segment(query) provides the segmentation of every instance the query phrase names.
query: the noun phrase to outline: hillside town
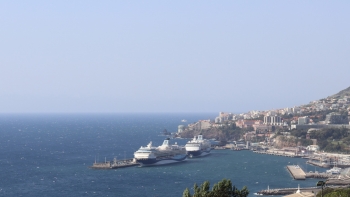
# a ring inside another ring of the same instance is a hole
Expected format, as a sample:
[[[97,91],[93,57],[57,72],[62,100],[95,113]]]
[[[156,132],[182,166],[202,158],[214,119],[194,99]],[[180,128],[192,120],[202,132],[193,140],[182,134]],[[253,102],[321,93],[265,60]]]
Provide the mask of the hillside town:
[[[323,99],[312,101],[308,104],[304,105],[279,109],[260,111],[250,111],[246,113],[237,114],[226,112],[220,112],[218,116],[212,120],[202,120],[186,125],[179,125],[177,134],[184,137],[190,133],[196,133],[203,132],[209,138],[215,138],[219,140],[217,136],[212,134],[223,128],[236,128],[241,130],[241,139],[227,139],[227,141],[234,140],[254,141],[256,142],[260,140],[269,143],[277,139],[270,139],[278,133],[287,136],[293,131],[305,131],[305,135],[304,138],[313,142],[308,144],[317,147],[317,139],[310,138],[312,131],[317,131],[323,129],[350,129],[349,119],[348,115],[350,110],[350,87],[334,95]],[[294,146],[290,144],[286,144],[286,146]],[[299,144],[294,144],[295,146]]]

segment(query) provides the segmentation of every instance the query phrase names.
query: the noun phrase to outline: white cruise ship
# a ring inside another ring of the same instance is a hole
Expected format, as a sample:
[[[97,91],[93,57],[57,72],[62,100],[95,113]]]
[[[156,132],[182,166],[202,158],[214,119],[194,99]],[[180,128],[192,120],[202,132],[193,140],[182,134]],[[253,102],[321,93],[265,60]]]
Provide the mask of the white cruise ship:
[[[174,145],[170,145],[170,139],[168,138],[164,140],[162,145],[157,147],[152,147],[152,142],[151,142],[145,147],[141,146],[141,148],[134,153],[134,156],[135,160],[143,166],[152,165],[159,165],[166,164],[183,161],[187,158],[186,151],[185,147],[180,146],[175,143]]]
[[[211,142],[207,140],[203,139],[203,137],[201,133],[197,138],[195,137],[185,145],[186,151],[187,151],[187,155],[192,158],[192,157],[196,157],[208,155],[210,153],[211,149]]]

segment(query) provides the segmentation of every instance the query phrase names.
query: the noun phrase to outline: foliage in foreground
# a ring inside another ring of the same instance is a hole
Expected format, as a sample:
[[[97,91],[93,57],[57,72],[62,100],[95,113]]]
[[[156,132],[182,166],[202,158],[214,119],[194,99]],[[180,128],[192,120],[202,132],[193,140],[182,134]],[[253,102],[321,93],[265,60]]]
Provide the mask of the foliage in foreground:
[[[323,197],[346,197],[350,196],[350,189],[348,188],[341,188],[343,189],[336,188],[338,189],[330,188],[325,188],[323,191]],[[316,196],[317,197],[321,197],[321,192],[318,192]]]
[[[212,190],[210,190],[210,185],[209,181],[206,181],[198,187],[198,186],[195,182],[195,184],[193,188],[194,192],[193,196],[191,194],[188,188],[187,187],[183,193],[183,197],[247,197],[249,193],[249,192],[246,186],[243,187],[242,190],[238,190],[235,186],[232,186],[232,182],[229,180],[223,179],[223,180],[219,182],[213,186]]]

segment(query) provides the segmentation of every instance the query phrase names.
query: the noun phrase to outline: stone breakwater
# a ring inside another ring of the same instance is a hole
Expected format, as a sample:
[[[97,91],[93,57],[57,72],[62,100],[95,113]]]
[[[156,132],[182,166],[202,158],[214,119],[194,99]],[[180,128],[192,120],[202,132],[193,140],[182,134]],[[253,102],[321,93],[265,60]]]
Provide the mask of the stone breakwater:
[[[310,187],[306,188],[286,188],[272,189],[262,190],[256,193],[258,195],[286,195],[296,193],[298,190],[302,192],[311,192],[316,193],[321,190],[319,189],[321,188],[313,187]]]
[[[271,151],[273,150],[270,150],[266,151],[253,151],[253,152],[261,154],[266,154],[278,156],[290,157],[297,158],[301,158],[302,156],[303,155],[299,155],[294,153],[282,151],[277,151],[275,150]]]

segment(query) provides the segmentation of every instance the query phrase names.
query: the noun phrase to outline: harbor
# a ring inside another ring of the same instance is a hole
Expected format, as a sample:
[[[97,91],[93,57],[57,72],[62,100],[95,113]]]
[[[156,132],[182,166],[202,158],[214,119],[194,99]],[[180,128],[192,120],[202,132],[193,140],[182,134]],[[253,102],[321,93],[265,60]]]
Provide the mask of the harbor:
[[[349,169],[344,170],[340,169],[339,171],[335,172],[333,168],[325,172],[318,168],[316,172],[317,167],[327,168],[336,167],[337,162],[341,163],[343,167],[346,159],[345,157],[336,157],[333,155],[311,154],[306,155],[293,151],[274,149],[270,149],[263,148],[258,151],[253,150],[246,147],[236,147],[218,147],[213,149],[218,152],[231,150],[232,151],[247,150],[247,154],[261,154],[292,158],[297,161],[298,165],[286,165],[282,168],[287,169],[291,177],[295,180],[306,182],[314,181],[312,179],[318,179],[325,180],[326,183],[326,187],[331,187],[335,188],[348,187],[350,184],[350,177],[346,174],[348,174]],[[154,159],[152,154],[156,153],[157,157],[154,163],[163,164],[168,164],[168,162],[173,160],[175,155],[171,154],[168,155],[168,151],[162,152],[171,148],[179,148],[176,143],[170,146],[169,139],[167,138],[160,147],[153,147],[150,143],[146,147],[142,147],[134,153],[135,158],[130,159],[118,160],[115,157],[112,161],[96,162],[90,167],[93,169],[114,169],[131,167],[136,166],[146,166],[139,161],[143,162],[147,159]],[[277,188],[269,189],[271,188],[263,189],[259,188],[255,194],[258,195],[286,195],[303,192],[318,193],[321,188],[308,184],[301,188],[298,183],[298,187],[293,187],[293,185],[285,185],[286,187]],[[191,152],[193,147],[197,147],[196,137],[192,140],[187,142],[185,147],[192,148],[187,150],[187,154],[192,153],[194,157],[196,154]],[[307,171],[307,165],[312,165],[317,166],[314,171]],[[240,154],[236,153],[240,155],[244,155],[244,153]],[[291,164],[295,162],[287,162]],[[261,155],[260,157],[265,157]]]
[[[25,176],[29,183],[34,183],[46,188],[52,188],[56,191],[68,191],[64,193],[59,193],[46,190],[47,194],[51,196],[73,194],[77,196],[85,195],[98,196],[112,196],[121,192],[126,196],[135,196],[147,192],[147,196],[159,196],[159,194],[166,194],[170,197],[181,196],[183,191],[187,187],[192,187],[194,183],[200,184],[206,180],[210,181],[211,185],[224,178],[230,179],[234,185],[240,188],[247,186],[250,192],[249,197],[254,197],[254,193],[266,189],[269,184],[271,189],[278,188],[297,188],[299,183],[302,188],[315,186],[318,179],[307,178],[303,180],[294,180],[286,169],[287,165],[299,165],[307,174],[310,170],[324,173],[325,169],[308,165],[305,159],[254,153],[253,151],[212,150],[210,155],[206,157],[189,159],[180,164],[168,165],[146,168],[141,168],[137,165],[129,167],[131,165],[114,166],[103,164],[109,161],[113,164],[114,156],[117,162],[134,158],[134,153],[142,145],[146,145],[151,139],[156,146],[161,144],[165,138],[152,131],[145,132],[143,128],[136,132],[131,129],[124,132],[117,132],[113,130],[100,137],[96,143],[87,143],[96,140],[97,133],[87,133],[83,139],[77,129],[72,129],[73,134],[66,137],[57,139],[68,145],[64,153],[60,151],[51,153],[43,150],[39,153],[45,156],[35,155],[21,159],[15,162],[27,162],[33,170],[27,171],[17,165],[4,165],[10,169],[15,169],[17,173],[14,177],[17,181],[28,172],[32,176]],[[110,119],[95,123],[94,128],[102,128],[109,123]],[[84,139],[86,142],[86,148],[78,143],[71,145],[70,141],[78,141]],[[180,145],[185,145],[189,139],[173,139]],[[52,145],[52,142],[46,142],[45,146],[53,150],[58,147]],[[7,181],[3,181],[2,187],[12,192],[11,187],[6,187]],[[130,119],[129,124],[124,127],[128,129],[132,127],[134,119]],[[12,177],[11,171],[5,169],[5,177]],[[21,151],[19,144],[9,147]],[[344,181],[332,180],[336,185]],[[29,155],[33,153],[29,151],[25,153]],[[16,139],[22,139],[19,134]],[[122,117],[116,119],[121,121]],[[42,139],[44,134],[40,133]],[[98,168],[88,168],[93,166]],[[92,163],[101,163],[101,165]]]

